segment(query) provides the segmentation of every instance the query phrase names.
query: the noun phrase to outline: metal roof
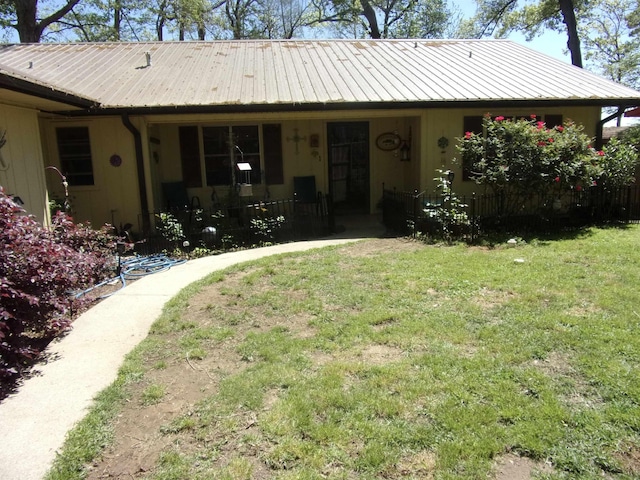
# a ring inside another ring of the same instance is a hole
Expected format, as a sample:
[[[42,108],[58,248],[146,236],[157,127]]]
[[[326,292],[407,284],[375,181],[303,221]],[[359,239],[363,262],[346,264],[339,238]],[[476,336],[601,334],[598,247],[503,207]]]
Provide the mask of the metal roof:
[[[600,105],[640,105],[640,92],[623,86],[508,40],[246,40],[242,41],[37,44],[0,45],[0,75],[4,68],[37,84],[98,102],[104,108],[231,107],[257,108],[303,108],[313,105],[331,108],[355,104],[380,106],[469,104],[502,101],[543,101]]]
[[[50,85],[44,84],[37,79],[23,75],[4,65],[0,64],[0,88],[4,88],[18,93],[43,99],[48,102],[61,102],[62,106],[69,107],[68,106],[89,108],[99,105],[95,100],[82,97],[75,93]]]

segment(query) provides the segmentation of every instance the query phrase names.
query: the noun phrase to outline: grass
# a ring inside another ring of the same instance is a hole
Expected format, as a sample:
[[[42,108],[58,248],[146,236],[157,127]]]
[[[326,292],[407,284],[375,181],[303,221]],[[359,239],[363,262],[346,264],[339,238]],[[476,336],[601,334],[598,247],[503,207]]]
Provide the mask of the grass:
[[[495,460],[508,452],[551,463],[553,469],[538,478],[627,479],[640,477],[640,280],[639,225],[620,229],[594,229],[566,239],[528,241],[514,248],[420,247],[367,255],[365,244],[337,247],[297,255],[273,257],[218,273],[189,287],[169,303],[147,339],[126,359],[116,383],[100,395],[92,412],[72,432],[48,479],[84,478],[85,467],[112,439],[112,422],[137,389],[140,403],[167,402],[170,387],[153,382],[153,373],[168,370],[175,360],[187,358],[196,367],[220,354],[220,347],[228,345],[245,366],[220,379],[218,387],[189,411],[159,428],[164,435],[175,437],[174,446],[164,450],[149,477],[157,479],[225,479],[408,478],[475,479],[490,476]],[[218,301],[203,303],[200,316],[190,306],[212,287],[218,289]]]

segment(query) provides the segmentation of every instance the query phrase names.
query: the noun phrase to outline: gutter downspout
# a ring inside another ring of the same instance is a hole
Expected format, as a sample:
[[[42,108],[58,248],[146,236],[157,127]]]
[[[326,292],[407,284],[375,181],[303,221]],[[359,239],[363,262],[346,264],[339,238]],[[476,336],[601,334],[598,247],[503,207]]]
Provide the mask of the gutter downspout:
[[[144,167],[142,140],[140,132],[131,122],[127,113],[123,113],[121,117],[123,125],[130,131],[134,138],[135,151],[140,202],[142,213],[142,224],[143,234],[146,235],[150,228],[150,221],[149,217],[146,182]]]
[[[601,120],[597,123],[595,144],[596,150],[601,150],[603,146],[603,128],[604,124],[622,115],[627,107],[623,106],[618,106],[618,111],[615,113]]]

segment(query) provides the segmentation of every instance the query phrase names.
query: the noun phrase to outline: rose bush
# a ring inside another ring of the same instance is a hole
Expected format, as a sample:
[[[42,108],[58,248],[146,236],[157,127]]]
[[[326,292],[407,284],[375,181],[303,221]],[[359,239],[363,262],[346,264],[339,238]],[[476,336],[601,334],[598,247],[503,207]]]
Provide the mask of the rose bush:
[[[591,139],[583,133],[583,127],[570,122],[553,128],[547,128],[545,124],[533,115],[526,119],[518,119],[514,120],[501,117],[492,118],[487,114],[483,121],[483,133],[466,132],[463,138],[459,139],[458,148],[461,155],[463,166],[467,173],[477,184],[486,186],[494,193],[512,193],[525,196],[535,193],[543,195],[552,193],[561,189],[569,189],[591,184],[598,173],[599,153],[591,147]]]

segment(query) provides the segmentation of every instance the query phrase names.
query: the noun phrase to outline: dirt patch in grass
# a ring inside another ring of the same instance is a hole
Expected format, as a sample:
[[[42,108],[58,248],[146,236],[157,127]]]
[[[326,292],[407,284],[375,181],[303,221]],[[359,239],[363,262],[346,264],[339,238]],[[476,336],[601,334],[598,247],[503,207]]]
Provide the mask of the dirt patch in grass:
[[[622,466],[623,472],[636,478],[640,477],[640,446],[630,443],[626,443],[621,446],[619,451],[615,456]]]
[[[185,436],[166,435],[166,430],[178,418],[188,418],[197,403],[217,392],[222,379],[239,373],[251,365],[251,359],[243,359],[237,348],[248,334],[264,332],[282,326],[296,338],[313,337],[314,331],[305,315],[297,315],[287,318],[264,314],[259,308],[251,309],[251,315],[247,316],[243,298],[234,294],[240,284],[257,272],[253,268],[225,276],[225,281],[208,286],[189,300],[188,314],[183,314],[184,330],[160,335],[166,348],[159,348],[157,355],[149,354],[145,361],[146,372],[143,380],[128,386],[130,397],[113,425],[115,441],[105,451],[101,459],[90,466],[89,479],[95,480],[107,478],[143,478],[158,464],[161,454],[178,441],[185,453],[191,449],[189,443],[193,441]],[[234,419],[243,425],[237,437],[224,440],[215,463],[233,469],[231,454],[241,450],[250,467],[252,479],[269,478],[269,470],[260,459],[261,449],[251,447],[245,440],[251,433],[253,419]],[[351,255],[373,255],[385,251],[414,250],[425,247],[419,243],[398,239],[377,239],[343,247]],[[198,349],[185,353],[184,342],[194,328],[205,329],[217,327],[232,329],[233,334],[221,341],[210,341],[203,359]],[[390,347],[376,346],[361,352],[363,360],[377,364],[392,361],[401,354]],[[164,387],[164,395],[154,404],[145,404],[143,394],[150,384]],[[253,286],[255,292],[260,293],[263,287],[258,279]],[[282,293],[294,297],[298,293],[292,290]],[[325,363],[328,358],[316,358],[319,364]],[[272,392],[272,402],[277,401],[277,392]],[[217,439],[202,439],[210,443]],[[167,350],[173,351],[167,359]]]
[[[553,468],[543,462],[537,462],[531,459],[511,454],[508,454],[501,457],[497,460],[495,469],[496,473],[495,480],[527,480],[531,479],[534,473],[553,473]]]
[[[260,266],[225,275],[224,281],[207,286],[189,300],[187,310],[179,321],[183,324],[172,331],[158,334],[159,346],[146,355],[142,380],[132,381],[127,387],[129,398],[113,425],[114,441],[91,467],[87,478],[91,480],[110,478],[127,479],[149,477],[158,466],[164,454],[175,449],[186,455],[197,451],[201,445],[215,446],[213,457],[201,460],[229,473],[228,478],[269,479],[274,475],[267,459],[271,446],[257,426],[256,412],[241,410],[230,417],[216,417],[216,422],[225,423],[224,430],[207,429],[204,438],[199,437],[195,429],[197,404],[218,393],[223,379],[239,374],[253,365],[253,359],[242,354],[239,347],[249,335],[267,332],[276,327],[284,327],[290,336],[301,339],[313,337],[316,333],[306,314],[280,316],[262,311],[260,306],[247,309],[246,300],[238,292],[244,282],[253,281],[252,287],[256,295],[268,287],[260,280]],[[386,471],[384,478],[433,478],[437,462],[436,455],[428,451],[407,454]],[[374,256],[382,252],[414,251],[426,247],[422,243],[398,239],[377,239],[342,247],[347,256]],[[512,455],[501,457],[495,469],[497,480],[528,480],[534,471],[549,471],[545,465]],[[370,344],[359,350],[337,353],[371,365],[381,365],[402,360],[405,354],[401,349],[386,345]],[[202,331],[204,335],[215,335],[216,331],[226,329],[231,333],[219,338],[207,338],[202,348],[188,346],[188,341],[195,330]],[[334,360],[334,355],[326,352],[312,352],[309,356],[311,372]],[[271,389],[263,395],[262,410],[268,410],[278,401],[279,389]],[[162,393],[153,402],[145,401],[144,393],[151,386],[159,386]],[[486,306],[500,305],[504,298],[491,299],[487,291]],[[283,288],[281,294],[295,299],[299,293],[292,289]],[[380,330],[394,323],[394,318],[373,327]],[[632,454],[626,453],[625,459],[637,458],[637,449]]]

